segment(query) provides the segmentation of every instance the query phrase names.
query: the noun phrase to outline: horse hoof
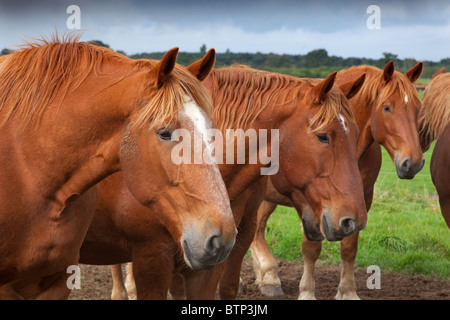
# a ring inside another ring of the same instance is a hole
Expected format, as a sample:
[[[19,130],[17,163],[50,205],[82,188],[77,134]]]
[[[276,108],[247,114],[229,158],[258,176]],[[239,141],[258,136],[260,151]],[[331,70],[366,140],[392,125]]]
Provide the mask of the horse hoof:
[[[284,293],[281,287],[282,286],[276,286],[264,285],[260,287],[260,290],[263,295],[269,297],[277,297],[284,296]]]

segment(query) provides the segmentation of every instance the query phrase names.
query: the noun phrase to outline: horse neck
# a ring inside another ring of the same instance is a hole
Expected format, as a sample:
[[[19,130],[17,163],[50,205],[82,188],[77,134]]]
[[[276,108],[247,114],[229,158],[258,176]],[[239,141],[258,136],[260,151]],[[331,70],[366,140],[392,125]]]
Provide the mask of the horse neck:
[[[37,128],[15,133],[20,143],[17,147],[21,164],[31,175],[25,179],[28,188],[41,195],[46,199],[50,199],[56,208],[64,208],[68,200],[78,196],[95,184],[114,172],[120,170],[119,152],[120,142],[127,123],[126,118],[134,100],[129,100],[130,104],[129,108],[119,107],[128,96],[132,97],[138,89],[127,83],[116,84],[117,79],[111,79],[106,75],[90,75],[78,88],[62,97],[58,95],[48,107]]]
[[[375,102],[369,97],[365,95],[363,95],[361,91],[349,100],[354,110],[355,120],[359,130],[359,134],[357,144],[357,156],[359,160],[369,148],[374,140],[371,129],[371,119],[373,108],[375,108]],[[363,74],[367,70],[364,68],[352,68],[339,72],[339,74],[336,83],[338,85],[355,80]]]
[[[240,196],[251,184],[264,177],[261,173],[261,169],[265,166],[260,161],[260,157],[258,156],[256,164],[249,164],[247,160],[245,164],[229,164],[225,163],[219,165],[220,172],[227,188],[230,199],[233,200]],[[267,130],[267,150],[261,150],[265,152],[271,148],[271,129],[278,129],[272,113],[272,108],[269,106],[259,114],[256,120],[252,123],[241,129],[245,131],[250,129],[255,130],[258,135],[261,129]],[[227,130],[232,128],[223,128],[221,132],[223,137],[223,149],[225,154],[226,146],[226,142]],[[214,120],[218,128],[221,128],[224,122],[224,118],[218,117],[213,119]],[[210,76],[204,83],[204,84],[210,91],[214,83]],[[212,94],[213,106],[217,107],[217,97]],[[249,153],[249,147],[247,142],[244,148],[247,156]],[[258,155],[260,151],[260,145],[258,142],[257,147],[256,146]],[[235,89],[230,87],[225,89],[227,92]],[[240,108],[234,112],[238,115],[241,111]],[[220,73],[220,70],[213,70],[213,73]],[[269,112],[272,117],[268,118]],[[224,155],[224,163],[226,157]]]

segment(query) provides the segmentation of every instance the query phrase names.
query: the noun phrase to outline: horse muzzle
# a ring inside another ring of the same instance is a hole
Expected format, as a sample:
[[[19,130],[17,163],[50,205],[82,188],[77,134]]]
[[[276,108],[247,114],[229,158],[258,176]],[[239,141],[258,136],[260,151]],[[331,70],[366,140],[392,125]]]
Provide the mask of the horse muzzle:
[[[406,157],[402,160],[400,161],[396,156],[395,163],[396,169],[398,177],[401,179],[413,179],[415,175],[419,172],[420,172],[424,165],[425,161],[423,158],[420,162],[416,163],[412,162],[411,158],[410,157]]]
[[[345,216],[339,219],[338,225],[335,225],[332,220],[330,211],[326,211],[322,216],[322,226],[323,232],[325,236],[328,241],[339,241],[346,237],[350,236],[360,231],[365,228],[365,224],[360,226],[355,219],[349,216]]]
[[[195,271],[210,269],[225,260],[234,246],[235,242],[235,236],[230,239],[226,239],[220,232],[216,231],[207,236],[205,240],[193,237],[194,232],[189,232],[185,234],[181,242],[181,245],[183,249],[185,262]]]

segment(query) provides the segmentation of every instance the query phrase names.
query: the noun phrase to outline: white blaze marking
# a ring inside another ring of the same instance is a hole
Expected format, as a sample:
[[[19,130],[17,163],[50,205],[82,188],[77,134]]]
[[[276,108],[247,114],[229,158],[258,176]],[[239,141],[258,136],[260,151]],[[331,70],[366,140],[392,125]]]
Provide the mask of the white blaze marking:
[[[213,143],[208,140],[208,126],[207,121],[199,106],[188,97],[187,97],[182,109],[181,113],[190,119],[194,125],[194,130],[197,134],[201,134],[203,141],[208,151],[202,155],[210,157],[206,163],[204,158],[202,164],[209,164],[210,170],[205,170],[203,180],[204,183],[209,182],[210,197],[216,197],[215,203],[221,206],[222,208],[219,212],[227,216],[232,216],[232,213],[228,197],[227,189],[224,183],[215,158],[211,156],[211,152],[213,149]],[[199,141],[194,141],[194,148],[198,150],[202,150],[202,148],[195,145]],[[228,201],[224,201],[226,198]]]
[[[345,120],[342,114],[339,114],[338,116],[341,123],[347,135],[348,131],[347,127],[345,121]]]
[[[201,112],[199,106],[195,105],[197,104],[191,100],[184,103],[182,111],[193,123],[195,127],[195,128],[199,133],[203,135],[204,139],[205,139],[207,133],[206,120],[202,113]]]
[[[405,101],[403,102],[408,103],[408,97],[405,93],[404,100]]]

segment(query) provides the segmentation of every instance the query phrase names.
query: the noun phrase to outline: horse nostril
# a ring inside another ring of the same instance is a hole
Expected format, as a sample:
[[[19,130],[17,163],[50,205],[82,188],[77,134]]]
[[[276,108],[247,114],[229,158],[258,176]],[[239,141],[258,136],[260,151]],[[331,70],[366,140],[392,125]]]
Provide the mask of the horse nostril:
[[[406,172],[410,171],[411,165],[411,160],[408,158],[406,159],[402,162],[400,166],[402,170]]]
[[[342,230],[344,234],[348,235],[352,233],[356,228],[356,226],[355,222],[353,218],[347,217],[349,218],[342,218],[339,223]]]
[[[215,256],[221,253],[221,252],[225,245],[223,241],[220,236],[214,235],[207,240],[205,247],[206,249],[210,254],[210,255]]]

